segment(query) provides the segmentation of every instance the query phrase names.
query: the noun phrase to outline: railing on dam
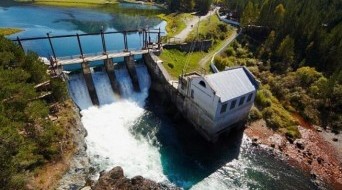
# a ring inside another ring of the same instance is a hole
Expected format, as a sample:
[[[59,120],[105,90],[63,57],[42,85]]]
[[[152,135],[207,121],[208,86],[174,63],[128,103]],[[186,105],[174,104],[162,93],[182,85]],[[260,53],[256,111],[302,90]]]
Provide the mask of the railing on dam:
[[[26,41],[41,40],[48,40],[52,55],[50,58],[51,65],[58,65],[80,63],[86,61],[93,61],[111,58],[128,56],[129,55],[143,54],[148,52],[148,49],[161,49],[161,33],[160,29],[156,30],[156,29],[151,30],[143,29],[138,30],[118,31],[103,32],[102,30],[96,33],[79,34],[63,35],[59,35],[53,36],[48,33],[44,37],[18,38],[12,40],[17,42],[22,49],[24,49],[22,42]],[[63,56],[61,57],[56,54],[55,48],[53,44],[52,39],[61,39],[63,38],[76,38],[79,50],[79,54],[75,55]],[[102,52],[90,53],[84,54],[81,38],[81,36],[100,36],[100,40],[102,45]],[[109,35],[112,34],[122,34],[123,40],[124,49],[118,50],[107,50],[106,41],[105,35]],[[128,40],[127,36],[132,33],[139,33],[142,37],[142,43],[141,47],[135,48],[128,48]],[[150,34],[157,34],[157,41],[153,42],[151,39]]]

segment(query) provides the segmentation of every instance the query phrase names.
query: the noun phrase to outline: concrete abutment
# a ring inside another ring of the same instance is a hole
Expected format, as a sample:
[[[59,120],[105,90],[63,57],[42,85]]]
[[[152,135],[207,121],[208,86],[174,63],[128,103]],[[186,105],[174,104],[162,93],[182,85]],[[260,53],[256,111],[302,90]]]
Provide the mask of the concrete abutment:
[[[124,57],[125,64],[131,79],[133,84],[133,88],[135,92],[140,92],[140,89],[139,82],[136,70],[135,65],[134,55],[132,55]]]
[[[115,75],[114,68],[113,60],[110,58],[104,60],[104,64],[106,72],[110,81],[111,86],[114,93],[114,94],[121,95],[119,83],[118,82]]]
[[[81,64],[84,78],[86,83],[87,87],[91,100],[94,106],[95,105],[99,105],[99,100],[96,91],[95,87],[91,73],[91,71],[88,62],[82,62]]]

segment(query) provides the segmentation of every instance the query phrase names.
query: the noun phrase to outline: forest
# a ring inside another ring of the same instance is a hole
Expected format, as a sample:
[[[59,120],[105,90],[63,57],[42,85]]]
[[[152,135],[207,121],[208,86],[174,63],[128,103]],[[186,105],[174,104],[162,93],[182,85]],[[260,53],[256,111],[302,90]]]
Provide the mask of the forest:
[[[0,135],[0,189],[23,189],[24,185],[29,181],[29,177],[35,173],[44,164],[52,160],[61,158],[62,151],[60,141],[65,139],[67,135],[63,122],[53,122],[49,117],[56,103],[60,103],[67,99],[67,92],[65,84],[60,78],[51,79],[47,72],[47,66],[40,61],[35,53],[29,52],[26,56],[19,46],[4,37],[0,35]],[[41,94],[37,89],[38,84],[50,80],[52,96],[48,102],[40,98]]]
[[[249,65],[254,73],[261,81],[263,85],[258,94],[257,103],[268,124],[277,128],[284,125],[294,125],[293,122],[285,122],[284,116],[288,113],[297,113],[313,124],[329,127],[338,132],[342,127],[342,52],[342,1],[336,0],[313,0],[309,1],[287,0],[230,0],[223,2],[227,12],[234,12],[239,16],[244,35],[234,44],[229,47],[223,56],[216,59],[221,69],[232,64],[240,63]]]
[[[154,2],[161,3],[166,3],[168,7],[168,10],[172,12],[178,11],[183,12],[189,12],[196,11],[201,14],[205,14],[209,11],[211,6],[213,2],[212,0],[157,0]]]

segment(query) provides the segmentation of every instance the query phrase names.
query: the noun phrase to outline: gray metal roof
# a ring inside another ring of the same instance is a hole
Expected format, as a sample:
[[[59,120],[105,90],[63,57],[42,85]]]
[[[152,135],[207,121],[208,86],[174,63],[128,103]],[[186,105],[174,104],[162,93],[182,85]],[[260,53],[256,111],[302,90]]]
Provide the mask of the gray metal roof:
[[[239,67],[241,68],[235,68],[224,71],[209,75],[205,76],[205,78],[209,84],[216,93],[216,94],[219,98],[220,96],[221,102],[226,102],[226,101],[249,93],[256,90],[256,88],[251,81],[243,67]]]

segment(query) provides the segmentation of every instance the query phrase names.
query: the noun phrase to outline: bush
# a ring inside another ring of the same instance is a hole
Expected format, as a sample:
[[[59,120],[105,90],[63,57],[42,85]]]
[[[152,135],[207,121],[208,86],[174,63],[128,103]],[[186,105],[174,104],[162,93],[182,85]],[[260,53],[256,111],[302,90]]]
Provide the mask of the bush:
[[[285,134],[286,136],[292,139],[300,138],[301,136],[299,132],[298,127],[294,125],[290,126],[289,127],[288,125],[287,130]]]
[[[262,108],[262,109],[267,107],[271,106],[272,102],[271,100],[272,94],[268,89],[259,89],[261,90],[257,91],[256,100],[256,104]]]
[[[256,65],[256,60],[254,59],[247,59],[246,64],[248,67]]]
[[[67,89],[65,82],[62,79],[58,78],[52,78],[54,79],[50,79],[50,82],[52,90],[52,95],[56,101],[61,101],[65,100],[68,96]]]
[[[171,63],[166,64],[172,69],[173,67],[174,69],[174,65]]]
[[[257,108],[253,106],[249,113],[248,117],[248,121],[251,122],[258,120],[262,118],[262,114]]]
[[[214,61],[215,65],[219,71],[220,69],[221,71],[225,69],[225,67],[230,67],[235,66],[234,59],[235,58],[225,58],[220,56],[216,56],[218,57],[215,57]]]
[[[219,25],[218,23],[218,27],[220,31],[221,32],[226,33],[228,30],[228,28],[226,24],[220,23]]]
[[[229,46],[231,47],[229,47],[224,51],[227,56],[236,56],[236,53],[233,47]]]

